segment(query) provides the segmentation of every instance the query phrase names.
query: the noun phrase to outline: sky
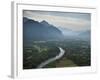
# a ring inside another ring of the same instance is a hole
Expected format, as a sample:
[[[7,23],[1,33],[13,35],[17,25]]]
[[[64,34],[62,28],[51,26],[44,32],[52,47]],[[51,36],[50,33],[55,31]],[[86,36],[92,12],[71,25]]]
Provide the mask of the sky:
[[[44,20],[53,25],[59,28],[60,27],[61,28],[65,28],[70,29],[74,31],[77,31],[90,30],[91,26],[91,14],[89,13],[82,13],[68,12],[61,12],[47,11],[40,11],[28,10],[24,10],[23,12],[23,16],[34,20],[40,22]]]

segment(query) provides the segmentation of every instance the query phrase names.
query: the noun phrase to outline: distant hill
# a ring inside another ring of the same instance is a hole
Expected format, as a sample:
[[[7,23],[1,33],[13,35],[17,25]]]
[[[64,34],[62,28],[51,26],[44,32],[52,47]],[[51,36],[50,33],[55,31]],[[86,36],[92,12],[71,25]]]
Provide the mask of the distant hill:
[[[65,39],[77,39],[81,40],[90,41],[91,37],[91,31],[89,30],[78,31],[74,31],[70,29],[61,27],[58,27],[62,32],[64,36]]]
[[[85,30],[87,31],[80,32],[79,36],[84,39],[89,40],[91,39],[91,31],[89,30]]]
[[[89,36],[90,36],[91,31],[89,30],[87,30],[82,32],[78,35]]]
[[[80,33],[79,32],[75,31],[72,30],[67,28],[60,27],[58,28],[62,31],[63,35],[68,37],[69,36],[76,36]]]
[[[25,17],[23,17],[23,36],[24,42],[29,41],[29,42],[32,41],[43,41],[52,40],[56,40],[61,39],[63,35],[61,31],[57,28],[55,26],[51,25],[46,21],[44,20],[41,22],[36,21],[32,19],[29,19]]]

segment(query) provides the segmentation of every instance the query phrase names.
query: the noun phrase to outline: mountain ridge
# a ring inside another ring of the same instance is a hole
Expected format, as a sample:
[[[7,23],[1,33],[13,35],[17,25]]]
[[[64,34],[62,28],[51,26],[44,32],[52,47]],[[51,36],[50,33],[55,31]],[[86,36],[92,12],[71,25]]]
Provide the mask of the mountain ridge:
[[[44,21],[40,22],[30,19],[29,19],[25,17],[23,17],[23,37],[25,42],[28,41],[40,41],[45,40],[43,41],[52,40],[56,40],[61,39],[63,35],[61,31],[57,28],[54,26],[49,24],[48,22]]]

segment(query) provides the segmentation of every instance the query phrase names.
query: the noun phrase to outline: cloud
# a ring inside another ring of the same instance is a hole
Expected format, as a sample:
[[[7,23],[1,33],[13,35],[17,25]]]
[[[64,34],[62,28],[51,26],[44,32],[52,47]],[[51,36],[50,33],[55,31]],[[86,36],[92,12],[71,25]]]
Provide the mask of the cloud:
[[[58,27],[68,28],[74,30],[83,30],[90,29],[91,23],[91,21],[90,14],[86,13],[73,13],[65,12],[67,13],[63,12],[65,13],[61,12],[51,12],[47,11],[49,12],[41,11],[24,11],[23,14],[24,17],[27,17],[35,20],[41,22],[39,21],[45,20],[49,22],[49,23],[54,25]]]

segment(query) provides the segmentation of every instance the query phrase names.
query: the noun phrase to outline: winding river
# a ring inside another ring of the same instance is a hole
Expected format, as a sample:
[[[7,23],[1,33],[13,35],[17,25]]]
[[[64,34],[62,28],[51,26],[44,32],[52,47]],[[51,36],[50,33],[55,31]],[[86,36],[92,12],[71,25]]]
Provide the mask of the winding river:
[[[42,68],[48,64],[59,59],[63,56],[65,52],[64,49],[63,49],[60,47],[58,47],[60,51],[59,54],[54,57],[47,60],[43,62],[39,65],[38,66],[37,68]]]

